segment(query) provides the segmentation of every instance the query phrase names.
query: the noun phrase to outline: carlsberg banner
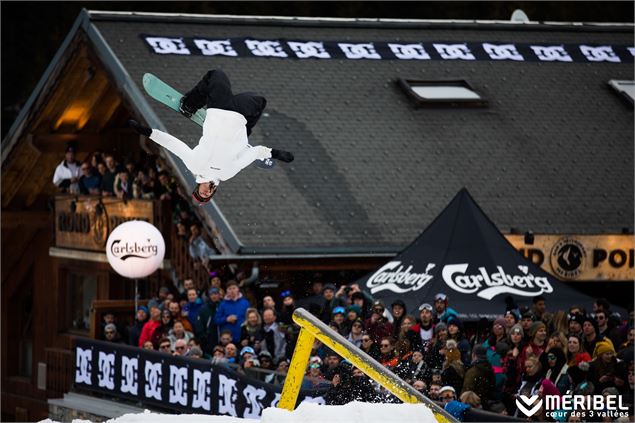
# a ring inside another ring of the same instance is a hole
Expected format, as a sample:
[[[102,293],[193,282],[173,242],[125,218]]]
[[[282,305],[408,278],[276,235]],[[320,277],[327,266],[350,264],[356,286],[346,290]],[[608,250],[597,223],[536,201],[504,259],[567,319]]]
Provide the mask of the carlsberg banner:
[[[494,318],[504,313],[510,296],[518,306],[530,305],[534,296],[543,295],[552,309],[567,309],[572,304],[591,306],[592,298],[561,282],[525,258],[506,239],[469,194],[466,189],[462,189],[447,206],[413,242],[392,259],[356,282],[376,299],[388,305],[399,299],[405,302],[408,313],[416,313],[422,303],[432,303],[437,292],[447,294],[450,306],[466,319]],[[562,258],[573,260],[572,254]]]
[[[469,272],[470,265],[466,263],[458,264],[445,264],[440,272],[444,281],[448,287],[455,291],[466,294],[475,294],[479,297],[489,300],[500,294],[512,294],[530,297],[554,291],[547,277],[541,276],[535,276],[529,272],[528,266],[518,266],[514,274],[507,273],[502,266],[496,266],[496,271],[491,273],[487,271],[485,267],[477,267],[475,271]],[[366,284],[372,294],[385,290],[400,293],[420,290],[434,277],[429,272],[437,266],[433,263],[427,264],[426,269],[423,273],[412,272],[413,265],[405,266],[399,261],[390,261],[369,278]]]
[[[185,358],[125,345],[79,338],[75,342],[75,362],[74,387],[98,392],[112,397],[128,399],[136,402],[185,413],[198,413],[259,419],[263,409],[269,407],[276,407],[281,395],[281,386],[271,385],[239,374],[231,369],[220,366],[212,366],[208,360]],[[301,391],[299,400],[324,403],[321,391]]]

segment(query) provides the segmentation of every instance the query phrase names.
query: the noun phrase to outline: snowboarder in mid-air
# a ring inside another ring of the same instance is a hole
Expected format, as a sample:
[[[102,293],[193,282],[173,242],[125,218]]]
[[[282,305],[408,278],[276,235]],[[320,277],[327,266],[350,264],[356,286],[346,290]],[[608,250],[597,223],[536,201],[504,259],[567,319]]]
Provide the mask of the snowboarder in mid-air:
[[[275,159],[285,162],[291,162],[294,158],[292,153],[263,146],[251,146],[247,138],[260,117],[266,105],[266,98],[249,93],[232,94],[230,82],[223,70],[210,70],[181,100],[179,111],[189,119],[201,107],[206,106],[206,115],[203,125],[203,133],[197,146],[192,149],[180,140],[164,132],[146,127],[131,119],[128,124],[141,134],[148,137],[180,158],[186,166],[196,177],[197,186],[192,194],[195,200],[201,203],[209,202],[221,181],[226,181],[256,160]]]

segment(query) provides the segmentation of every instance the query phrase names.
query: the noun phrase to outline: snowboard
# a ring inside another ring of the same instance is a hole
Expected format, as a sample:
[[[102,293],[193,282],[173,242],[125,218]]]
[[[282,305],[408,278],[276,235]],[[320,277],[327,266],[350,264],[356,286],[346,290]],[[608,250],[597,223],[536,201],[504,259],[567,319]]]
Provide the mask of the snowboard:
[[[145,73],[143,77],[143,85],[145,90],[151,97],[185,117],[179,110],[180,100],[184,96],[175,89],[151,73]],[[202,127],[206,116],[206,110],[202,107],[188,119]],[[276,161],[270,159],[256,160],[253,163],[256,167],[267,170],[274,167]]]

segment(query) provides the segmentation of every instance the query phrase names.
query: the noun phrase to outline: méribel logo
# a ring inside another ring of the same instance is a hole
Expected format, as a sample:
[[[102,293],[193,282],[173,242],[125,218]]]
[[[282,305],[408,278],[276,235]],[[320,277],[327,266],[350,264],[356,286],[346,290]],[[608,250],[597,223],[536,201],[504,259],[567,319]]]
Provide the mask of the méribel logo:
[[[516,399],[516,404],[519,410],[523,412],[527,417],[531,417],[541,408],[542,404],[542,399],[539,399],[539,395],[534,395],[530,397],[520,394]]]

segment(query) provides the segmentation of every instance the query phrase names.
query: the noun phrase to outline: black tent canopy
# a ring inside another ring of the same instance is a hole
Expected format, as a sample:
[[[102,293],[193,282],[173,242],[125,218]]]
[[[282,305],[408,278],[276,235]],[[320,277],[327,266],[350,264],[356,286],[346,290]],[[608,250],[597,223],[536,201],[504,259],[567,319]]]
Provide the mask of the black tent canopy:
[[[546,299],[547,311],[567,310],[574,304],[581,305],[590,311],[593,298],[571,288],[523,257],[505,238],[477,204],[464,187],[415,241],[394,258],[372,273],[359,280],[358,284],[389,307],[394,300],[400,299],[405,302],[409,313],[418,314],[418,307],[423,303],[433,304],[435,293],[443,293],[448,296],[449,306],[456,310],[462,319],[477,320],[483,317],[492,319],[505,313],[506,307],[505,298],[510,295],[519,306],[531,304],[533,296],[542,295]]]

